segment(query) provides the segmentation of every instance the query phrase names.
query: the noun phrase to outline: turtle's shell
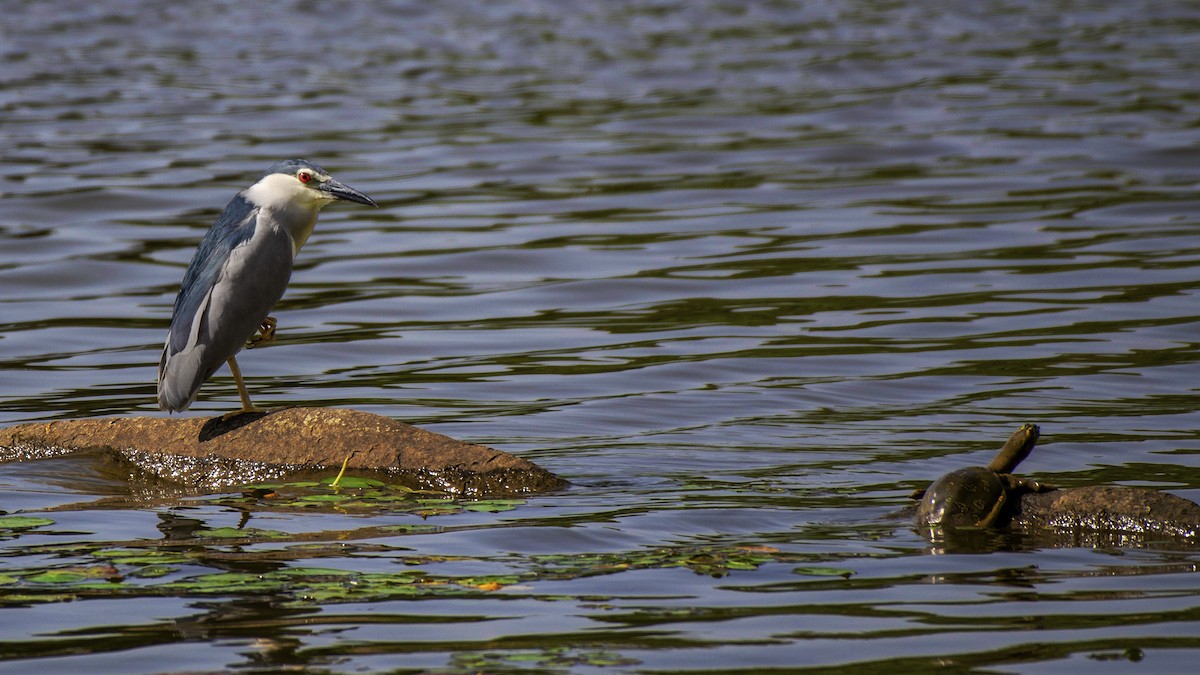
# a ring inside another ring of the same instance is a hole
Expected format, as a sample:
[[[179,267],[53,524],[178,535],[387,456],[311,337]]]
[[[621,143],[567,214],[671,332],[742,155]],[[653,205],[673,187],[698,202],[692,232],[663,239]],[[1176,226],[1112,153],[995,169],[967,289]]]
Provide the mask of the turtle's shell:
[[[1006,476],[984,467],[968,467],[951,472],[942,476],[927,489],[917,510],[916,521],[931,526],[971,526],[988,527],[995,523],[1004,508],[1011,486]]]

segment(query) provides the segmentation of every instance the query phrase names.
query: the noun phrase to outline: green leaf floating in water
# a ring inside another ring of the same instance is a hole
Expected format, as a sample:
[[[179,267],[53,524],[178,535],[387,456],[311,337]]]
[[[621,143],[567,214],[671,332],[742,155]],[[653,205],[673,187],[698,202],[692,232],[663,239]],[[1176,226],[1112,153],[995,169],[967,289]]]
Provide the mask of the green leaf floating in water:
[[[35,583],[54,584],[72,583],[88,579],[86,575],[70,571],[48,571],[38,574],[29,576],[24,580]]]
[[[25,581],[43,584],[68,584],[97,579],[117,579],[119,575],[116,569],[108,565],[93,565],[95,566],[75,567],[48,570],[25,577]]]
[[[276,571],[275,574],[286,577],[297,576],[311,577],[352,576],[358,574],[352,571],[335,568],[293,567]]]
[[[841,568],[825,567],[798,567],[793,569],[793,573],[802,575],[813,576],[839,576],[847,579],[857,573],[855,571]]]
[[[178,571],[178,568],[171,565],[153,564],[151,565],[145,565],[130,571],[127,576],[148,579],[163,577]]]
[[[482,500],[462,503],[462,508],[467,511],[494,513],[513,510],[520,506],[526,504],[525,500],[513,499],[495,499],[493,500]]]
[[[384,482],[374,479],[364,478],[352,476],[343,476],[336,488],[348,488],[353,489],[384,486]],[[328,486],[332,484],[334,477],[329,477],[319,481],[324,485]]]
[[[310,607],[328,604],[374,602],[404,598],[465,597],[502,592],[509,597],[532,593],[530,582],[564,580],[644,569],[685,568],[697,573],[719,577],[735,572],[746,574],[768,563],[806,563],[812,559],[803,554],[788,553],[766,545],[690,545],[589,553],[533,555],[524,571],[464,576],[443,573],[438,564],[459,561],[497,562],[485,557],[412,553],[409,549],[388,546],[375,541],[354,543],[353,530],[342,535],[328,533],[342,543],[320,542],[282,546],[239,546],[249,541],[278,541],[295,537],[282,531],[226,527],[196,531],[197,540],[179,543],[188,550],[163,549],[154,541],[141,548],[129,543],[48,544],[29,547],[46,556],[78,559],[83,564],[46,568],[44,560],[23,569],[6,569],[0,576],[0,605],[56,602],[78,598],[164,596],[237,596],[269,594],[285,607]],[[317,561],[328,557],[353,559],[355,552],[392,556],[407,569],[382,572],[367,572],[322,566]],[[433,525],[415,523],[368,527],[360,531],[375,540],[383,533],[396,535],[446,531]],[[221,555],[248,563],[260,562],[255,572],[212,570],[211,556],[219,549]],[[841,567],[792,567],[793,573],[829,577],[854,575],[853,571]],[[486,500],[459,504],[510,506],[521,500]],[[447,508],[451,501],[425,500],[427,509]],[[573,600],[573,595],[536,595],[543,600]],[[581,663],[583,652],[573,653],[568,663]],[[688,619],[690,610],[680,610],[679,618]]]
[[[353,499],[351,496],[342,494],[316,494],[312,495],[307,495],[295,500],[294,504],[300,505],[303,502],[310,502],[331,503],[344,502]]]
[[[43,517],[21,516],[0,516],[0,530],[10,530],[29,529],[51,525],[56,521]]]
[[[176,592],[214,594],[232,594],[259,592],[268,592],[279,591],[283,585],[277,580],[268,579],[263,576],[253,574],[228,572],[203,575],[163,584],[158,587]]]
[[[154,565],[183,564],[192,562],[193,556],[178,552],[147,549],[107,548],[94,551],[91,555],[100,559],[105,559],[115,565]]]

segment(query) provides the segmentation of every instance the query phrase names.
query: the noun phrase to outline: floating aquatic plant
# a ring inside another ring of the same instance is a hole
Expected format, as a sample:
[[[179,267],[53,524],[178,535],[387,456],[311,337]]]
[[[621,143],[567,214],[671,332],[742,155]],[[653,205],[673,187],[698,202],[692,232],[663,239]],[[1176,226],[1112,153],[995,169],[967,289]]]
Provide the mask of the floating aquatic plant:
[[[237,493],[190,498],[183,502],[191,528],[175,528],[170,539],[111,542],[76,541],[39,543],[11,549],[39,559],[37,565],[0,570],[0,605],[58,602],[98,597],[268,596],[278,605],[300,607],[425,597],[466,597],[506,592],[550,601],[570,597],[548,592],[532,593],[532,582],[566,580],[646,569],[681,568],[716,578],[777,562],[808,563],[813,560],[769,546],[719,544],[663,547],[616,552],[486,557],[416,553],[398,543],[404,538],[479,527],[479,517],[518,509],[527,502],[520,499],[466,499],[431,490],[420,490],[352,477],[336,488],[314,481],[250,486]],[[247,525],[255,517],[279,512],[364,514],[374,516],[367,524],[351,529],[296,533]],[[18,539],[31,530],[54,535],[54,519],[32,515],[0,515],[0,535]],[[525,656],[544,664],[598,664],[607,658],[603,652],[531,652]],[[234,510],[244,514],[240,526],[204,526],[204,508],[223,513]],[[848,576],[854,572],[832,567],[795,567],[794,573],[821,576]],[[445,522],[378,523],[375,519],[382,516],[417,517]],[[467,562],[471,574],[452,574],[437,566]],[[378,570],[380,559],[405,566],[395,570]],[[318,559],[337,560],[343,567],[311,564]],[[476,518],[456,523],[452,516],[474,513]],[[480,573],[480,567],[497,567],[497,573]]]

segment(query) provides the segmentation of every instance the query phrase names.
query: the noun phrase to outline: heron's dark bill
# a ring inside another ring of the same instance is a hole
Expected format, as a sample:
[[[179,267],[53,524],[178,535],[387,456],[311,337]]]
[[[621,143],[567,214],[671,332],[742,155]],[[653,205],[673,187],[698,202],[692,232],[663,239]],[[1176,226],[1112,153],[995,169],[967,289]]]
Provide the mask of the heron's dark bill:
[[[321,189],[328,192],[333,196],[339,200],[354,202],[374,207],[378,206],[376,202],[364,193],[332,179],[322,185]]]

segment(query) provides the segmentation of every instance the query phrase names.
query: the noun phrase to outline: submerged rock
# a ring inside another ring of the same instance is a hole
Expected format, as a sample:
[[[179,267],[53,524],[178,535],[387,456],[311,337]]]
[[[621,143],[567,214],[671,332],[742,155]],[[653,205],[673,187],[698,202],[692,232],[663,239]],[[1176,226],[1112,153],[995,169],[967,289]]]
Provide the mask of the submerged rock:
[[[567,482],[527,460],[482,445],[467,443],[378,415],[345,409],[313,408],[289,408],[271,412],[248,412],[213,418],[182,418],[144,417],[74,420],[23,424],[0,430],[0,462],[27,460],[73,453],[108,452],[148,473],[195,487],[211,488],[249,483],[294,474],[336,471],[348,455],[347,472],[383,472],[418,485],[465,494],[494,494],[544,491],[562,488]]]

